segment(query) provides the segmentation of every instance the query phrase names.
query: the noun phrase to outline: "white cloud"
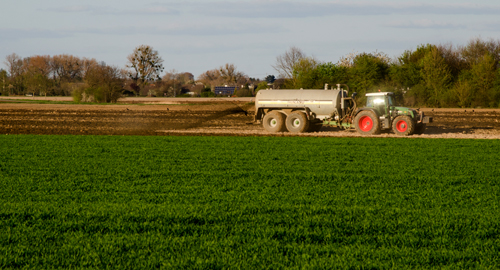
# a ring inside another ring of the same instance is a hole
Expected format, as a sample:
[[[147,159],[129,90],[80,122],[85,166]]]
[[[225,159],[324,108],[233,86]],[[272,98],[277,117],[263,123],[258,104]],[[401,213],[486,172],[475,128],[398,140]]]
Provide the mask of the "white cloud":
[[[195,12],[212,16],[248,18],[292,18],[313,17],[337,15],[377,15],[400,14],[425,14],[482,15],[493,15],[500,14],[500,6],[483,5],[473,4],[431,4],[403,3],[397,2],[389,3],[371,2],[367,1],[363,2],[351,2],[329,1],[325,2],[309,1],[295,1],[293,2],[280,0],[274,1],[268,1],[260,0],[258,1],[243,1],[239,2],[217,1],[207,1],[202,3],[196,2],[183,2],[182,6],[188,7]]]
[[[340,16],[408,14],[414,15],[423,14],[462,15],[493,15],[500,14],[500,6],[496,5],[462,4],[429,4],[390,2],[373,2],[367,1],[361,2],[319,1],[310,1],[259,0],[255,1],[210,1],[196,2],[192,1],[164,3],[158,2],[145,6],[117,8],[109,6],[83,5],[64,6],[49,9],[58,12],[76,12],[98,14],[111,14],[115,15],[126,14],[146,15],[163,14],[175,15],[196,13],[204,16],[215,17],[242,18],[296,18],[330,16]]]
[[[14,41],[23,39],[50,38],[48,39],[59,38],[63,38],[71,36],[71,33],[63,31],[57,31],[42,29],[26,29],[4,28],[0,28],[0,35],[2,41]]]
[[[117,9],[103,6],[81,5],[74,5],[70,6],[63,6],[52,8],[40,9],[43,11],[50,11],[60,13],[80,13],[101,14],[118,14],[120,13]]]
[[[403,28],[424,29],[466,29],[467,27],[466,25],[462,24],[453,23],[437,21],[426,19],[422,19],[420,20],[408,20],[396,22],[389,23],[385,26],[396,28]]]
[[[53,10],[59,12],[86,12],[91,11],[91,8],[88,6],[79,5],[77,6],[68,6],[60,7],[52,9]]]
[[[61,13],[86,13],[96,15],[160,15],[175,15],[179,14],[179,10],[172,8],[164,6],[154,6],[146,7],[142,6],[137,8],[119,8],[108,6],[86,5],[75,5],[71,6],[64,6],[53,8],[44,9],[50,11]]]
[[[489,23],[486,23],[474,26],[473,29],[477,31],[485,31],[500,32],[500,22],[493,22]]]
[[[157,15],[178,15],[179,13],[179,11],[178,10],[166,7],[158,6],[154,6],[156,7],[152,7],[141,9],[139,9],[138,13],[142,14]],[[134,13],[133,11],[129,11],[130,13]]]
[[[281,27],[275,27],[271,28],[266,25],[255,23],[246,24],[238,23],[234,23],[232,24],[170,24],[162,26],[148,27],[136,27],[132,26],[110,27],[88,28],[76,28],[64,30],[63,32],[78,34],[78,33],[85,34],[118,35],[162,35],[185,36],[216,36],[241,35],[271,33],[275,33],[287,31]]]

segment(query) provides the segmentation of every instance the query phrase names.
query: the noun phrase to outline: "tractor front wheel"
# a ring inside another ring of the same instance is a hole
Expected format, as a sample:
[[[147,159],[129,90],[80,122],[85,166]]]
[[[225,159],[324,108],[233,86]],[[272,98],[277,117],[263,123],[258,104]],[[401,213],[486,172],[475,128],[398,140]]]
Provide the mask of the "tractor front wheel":
[[[379,134],[380,132],[380,125],[379,120],[377,116],[374,112],[370,111],[361,111],[361,112],[357,114],[354,120],[355,126],[356,129],[358,133],[365,135],[372,135]]]
[[[393,124],[393,130],[396,135],[404,136],[413,135],[415,126],[411,118],[408,116],[402,115],[404,116],[399,116],[394,119]]]

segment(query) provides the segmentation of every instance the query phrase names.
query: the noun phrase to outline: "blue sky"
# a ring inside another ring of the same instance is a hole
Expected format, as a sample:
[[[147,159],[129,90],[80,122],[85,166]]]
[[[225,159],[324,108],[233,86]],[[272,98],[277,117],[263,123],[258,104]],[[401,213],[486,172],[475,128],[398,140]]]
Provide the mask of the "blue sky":
[[[325,62],[337,62],[340,57],[352,52],[383,52],[392,57],[396,57],[406,50],[413,49],[422,43],[464,45],[473,37],[500,40],[500,2],[491,0],[377,1],[351,1],[301,0],[292,1],[272,0],[217,1],[213,0],[170,1],[152,0],[135,1],[127,0],[87,0],[83,1],[63,0],[3,0],[1,4],[0,27],[0,68],[5,68],[3,61],[8,54],[15,53],[21,56],[70,54],[81,57],[95,58],[108,64],[124,68],[129,55],[135,47],[144,44],[153,46],[164,60],[165,71],[190,72],[197,76],[207,70],[216,68],[226,63],[233,63],[241,71],[252,77],[263,78],[268,74],[278,75],[272,67],[277,57],[293,45],[300,48],[308,55]]]

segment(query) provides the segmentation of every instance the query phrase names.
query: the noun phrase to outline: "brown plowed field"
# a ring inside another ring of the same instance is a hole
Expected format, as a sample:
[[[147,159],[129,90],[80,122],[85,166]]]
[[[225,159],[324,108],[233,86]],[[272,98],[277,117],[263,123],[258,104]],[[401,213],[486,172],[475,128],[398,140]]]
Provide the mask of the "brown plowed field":
[[[226,99],[218,102],[191,104],[182,104],[140,105],[136,104],[120,105],[89,105],[57,104],[13,103],[6,100],[0,100],[0,134],[62,134],[85,135],[202,135],[231,136],[302,136],[333,137],[357,137],[361,135],[352,130],[346,131],[331,127],[323,127],[320,132],[296,135],[288,133],[272,134],[265,131],[261,125],[252,124],[254,109],[247,101]],[[490,109],[423,109],[426,114],[434,117],[434,122],[429,124],[425,134],[409,136],[413,138],[473,138],[500,139],[500,110]],[[391,132],[385,132],[373,137],[391,137],[396,136]]]

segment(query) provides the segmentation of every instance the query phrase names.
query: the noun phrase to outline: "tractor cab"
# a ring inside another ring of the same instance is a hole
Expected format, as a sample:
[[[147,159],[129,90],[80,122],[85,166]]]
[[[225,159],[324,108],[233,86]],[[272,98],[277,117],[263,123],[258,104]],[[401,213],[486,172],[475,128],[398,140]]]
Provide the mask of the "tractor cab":
[[[366,93],[367,100],[366,107],[360,109],[358,115],[355,120],[357,124],[357,128],[360,133],[370,134],[371,133],[375,134],[386,129],[393,129],[394,133],[401,135],[422,134],[426,128],[426,124],[432,122],[432,117],[425,116],[423,112],[405,107],[397,106],[395,102],[394,93],[389,92]],[[366,124],[368,122],[373,123],[372,125],[377,129],[367,128],[372,126]],[[369,117],[371,120],[367,121]]]
[[[391,110],[395,105],[394,98],[394,94],[391,92],[377,92],[375,93],[367,93],[366,95],[367,99],[366,106],[368,108],[373,108],[377,111],[379,115],[389,115]]]

